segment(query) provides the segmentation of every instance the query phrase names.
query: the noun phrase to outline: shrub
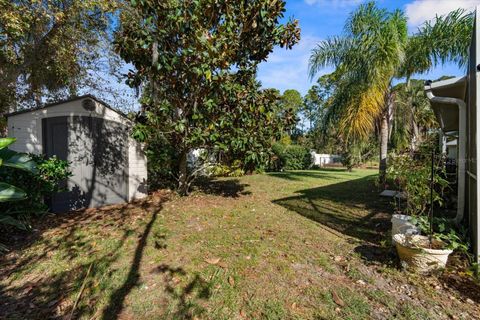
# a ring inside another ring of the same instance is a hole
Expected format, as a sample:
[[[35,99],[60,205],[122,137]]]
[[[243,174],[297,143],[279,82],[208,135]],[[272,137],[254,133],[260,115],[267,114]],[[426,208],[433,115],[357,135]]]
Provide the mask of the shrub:
[[[168,144],[166,140],[160,135],[156,140],[151,143],[146,145],[146,151],[148,172],[149,188],[152,190],[163,188],[174,188],[176,182],[175,175],[178,170],[178,153],[174,146]],[[135,135],[133,136],[140,141],[143,141]]]
[[[431,157],[427,154],[422,153],[413,158],[409,154],[391,155],[389,161],[389,166],[387,170],[387,177],[395,182],[400,190],[403,191],[406,198],[406,206],[405,210],[407,214],[416,215],[420,215],[426,213],[430,203]],[[441,165],[441,159],[436,159],[434,167],[434,177],[433,199],[434,205],[442,206],[444,202],[443,197],[443,192],[448,186],[448,181],[444,179],[444,166]]]
[[[275,171],[286,170],[297,170],[306,169],[310,167],[311,163],[311,157],[310,153],[308,149],[302,146],[298,145],[286,145],[279,143],[275,143],[272,147],[272,151],[274,155],[271,162],[271,169]]]
[[[0,167],[0,181],[8,183],[13,183],[20,188],[26,193],[26,198],[18,201],[0,203],[0,211],[4,217],[9,217],[2,223],[12,225],[24,229],[28,228],[28,220],[29,216],[45,214],[49,208],[45,203],[44,199],[56,193],[64,190],[63,182],[71,175],[68,162],[54,157],[48,159],[43,156],[33,155],[29,155],[36,165],[36,172],[15,170],[15,168],[7,167]]]
[[[361,158],[356,153],[351,151],[352,150],[345,150],[342,154],[341,161],[342,165],[347,168],[348,171],[351,172],[353,168],[361,164]]]
[[[241,161],[235,160],[230,166],[225,164],[216,164],[212,166],[207,170],[207,174],[214,177],[240,177],[244,175],[245,173],[243,169],[242,170],[242,165]]]

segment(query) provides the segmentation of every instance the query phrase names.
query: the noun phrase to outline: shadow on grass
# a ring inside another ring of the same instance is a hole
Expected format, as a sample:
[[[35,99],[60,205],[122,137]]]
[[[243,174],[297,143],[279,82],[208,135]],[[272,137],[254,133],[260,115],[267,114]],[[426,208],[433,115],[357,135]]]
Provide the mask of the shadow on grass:
[[[390,226],[389,217],[390,208],[388,204],[388,200],[382,199],[378,196],[378,191],[375,185],[376,176],[374,175],[352,180],[346,181],[316,188],[301,190],[297,192],[300,195],[279,199],[273,202],[310,219],[318,223],[344,235],[356,238],[363,241],[374,244],[379,244],[385,237],[385,235]],[[306,174],[310,177],[320,176],[327,173],[320,172],[316,175],[309,172],[299,172],[302,174]]]
[[[354,251],[359,254],[362,259],[368,265],[384,265],[388,266],[392,268],[397,268],[399,261],[394,247],[385,246],[381,246],[374,244],[363,244],[356,247]]]
[[[242,184],[239,179],[227,179],[203,178],[198,180],[193,187],[193,192],[198,191],[207,194],[216,195],[226,197],[235,198],[239,197],[243,195],[248,195],[252,193],[249,191],[245,191],[245,188],[248,187],[248,184]]]
[[[185,284],[182,285],[176,284],[176,276],[186,276],[187,272],[183,268],[177,267],[171,267],[165,264],[162,264],[153,270],[153,273],[162,274],[165,285],[165,290],[169,297],[174,303],[174,309],[166,316],[170,319],[198,319],[198,317],[207,311],[198,302],[202,300],[206,300],[211,297],[213,288],[213,282],[204,280],[202,277],[197,274]]]
[[[152,226],[168,195],[160,195],[151,200],[76,212],[49,217],[49,223],[38,223],[36,232],[17,244],[12,254],[2,257],[0,275],[4,280],[12,274],[16,277],[26,276],[28,280],[0,287],[0,299],[2,303],[0,310],[0,318],[27,319],[43,319],[68,318],[73,310],[73,319],[93,316],[97,319],[100,314],[96,304],[105,294],[103,286],[112,284],[118,270],[114,266],[126,249],[126,241],[138,233],[133,225],[136,219],[150,219],[138,241],[135,249],[132,263],[125,281],[111,296],[102,318],[115,319],[122,309],[125,298],[138,281],[138,270],[140,266],[144,249]],[[71,262],[71,267],[47,276],[41,273],[28,270],[35,264],[48,262],[49,255],[55,255],[57,259]],[[99,252],[96,247],[95,242],[112,240],[112,247]],[[83,295],[79,298],[80,302],[74,311],[72,297],[72,291],[79,292],[83,286]],[[42,238],[40,248],[34,248],[21,254],[23,250]],[[81,263],[75,263],[75,258],[80,257],[92,257]],[[44,236],[44,233],[53,228],[57,228],[54,235]],[[118,238],[111,234],[118,233]]]
[[[84,318],[89,319],[122,319],[127,297],[141,282],[141,271],[145,259],[144,254],[148,245],[159,251],[167,248],[166,235],[157,228],[156,221],[170,193],[160,193],[143,201],[128,204],[89,210],[51,217],[47,226],[39,224],[37,233],[22,244],[18,243],[15,251],[1,258],[0,278],[9,280],[0,285],[0,319],[69,319],[72,313],[72,319]],[[180,267],[175,268],[163,263],[152,272],[164,275],[163,289],[173,307],[162,311],[168,319],[192,319],[205,312],[199,300],[209,299],[213,285],[198,275],[189,275]],[[54,268],[48,264],[51,255],[61,263],[70,263],[69,267],[63,268],[43,274],[38,270],[30,270],[31,266],[42,264],[49,268]],[[176,282],[179,274],[190,280],[182,286]],[[126,261],[128,265],[127,270],[121,269]],[[47,233],[54,227],[54,234]],[[75,299],[79,302],[74,309]],[[100,241],[105,244],[99,248]]]
[[[106,308],[104,309],[102,319],[117,319],[119,314],[122,310],[125,299],[132,289],[137,285],[140,278],[139,270],[145,247],[153,225],[154,224],[161,209],[161,207],[154,211],[150,219],[140,237],[137,244],[132,262],[126,279],[122,285],[114,291],[110,298],[109,302]]]
[[[320,178],[324,180],[334,180],[338,179],[338,173],[343,173],[343,172],[347,173],[347,170],[344,168],[324,168],[316,170],[306,170],[292,171],[276,172],[272,172],[266,173],[270,176],[291,181],[302,181],[306,178]]]

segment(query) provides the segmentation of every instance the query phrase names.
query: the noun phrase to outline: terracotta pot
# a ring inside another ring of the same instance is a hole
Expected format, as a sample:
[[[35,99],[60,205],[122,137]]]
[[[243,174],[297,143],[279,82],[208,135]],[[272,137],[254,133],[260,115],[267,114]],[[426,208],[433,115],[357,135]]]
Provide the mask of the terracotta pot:
[[[413,235],[397,234],[393,236],[396,244],[397,252],[402,262],[415,271],[422,273],[428,273],[428,272],[441,269],[445,267],[449,256],[453,251],[449,249],[429,249],[429,241],[428,237],[420,235]],[[433,240],[434,247],[445,247],[444,243],[438,240]]]

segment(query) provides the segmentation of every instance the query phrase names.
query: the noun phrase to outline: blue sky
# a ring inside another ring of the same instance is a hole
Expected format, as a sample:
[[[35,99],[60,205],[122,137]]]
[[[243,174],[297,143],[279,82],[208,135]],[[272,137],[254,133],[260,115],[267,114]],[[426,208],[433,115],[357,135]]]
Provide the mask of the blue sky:
[[[328,38],[328,36],[341,35],[345,21],[353,10],[365,0],[287,0],[285,16],[298,19],[301,29],[301,41],[291,50],[277,48],[270,55],[267,61],[262,63],[259,68],[258,77],[264,88],[276,88],[283,92],[287,89],[296,89],[302,94],[306,93],[312,84],[308,76],[308,59],[311,51],[320,40]],[[377,2],[379,6],[392,10],[398,8],[404,10],[409,22],[409,32],[413,33],[424,21],[434,18],[436,14],[441,15],[460,7],[470,10],[480,4],[480,0],[381,0]],[[449,64],[438,67],[426,74],[418,75],[417,78],[428,79],[436,79],[443,75],[451,75],[456,76],[463,75],[464,71],[459,69],[456,65]],[[332,69],[324,69],[317,76],[333,71]]]
[[[269,55],[268,60],[260,65],[257,77],[262,83],[263,88],[277,88],[282,92],[287,89],[297,89],[303,96],[313,84],[308,77],[308,61],[311,51],[319,41],[328,37],[341,34],[346,20],[351,12],[359,5],[368,0],[286,0],[285,21],[291,17],[298,20],[301,28],[301,41],[291,50],[277,48]],[[409,22],[409,32],[413,33],[424,21],[434,18],[436,14],[442,15],[458,8],[464,8],[468,10],[473,10],[475,6],[480,5],[480,0],[376,0],[379,6],[391,10],[398,8],[404,10]],[[138,109],[138,103],[134,90],[125,85],[123,80],[108,78],[107,83],[122,99],[115,99],[107,93],[99,94],[114,106],[125,111]],[[455,65],[449,64],[438,67],[426,74],[415,76],[421,79],[436,79],[443,75],[461,76],[465,73]],[[318,76],[334,71],[331,69],[320,70]]]

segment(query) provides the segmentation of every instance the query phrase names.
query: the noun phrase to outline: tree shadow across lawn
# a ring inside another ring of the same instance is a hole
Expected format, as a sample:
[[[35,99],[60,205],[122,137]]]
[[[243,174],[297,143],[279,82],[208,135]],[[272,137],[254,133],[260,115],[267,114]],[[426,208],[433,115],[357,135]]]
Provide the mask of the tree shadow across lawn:
[[[139,238],[137,245],[135,249],[134,256],[126,279],[120,287],[116,289],[110,297],[109,303],[103,311],[102,319],[117,319],[123,308],[123,305],[126,297],[135,286],[137,286],[140,278],[139,270],[143,255],[144,250],[153,225],[161,208],[160,207],[154,211],[144,230]]]
[[[193,191],[199,191],[206,194],[216,195],[226,197],[233,198],[237,198],[243,195],[248,195],[252,193],[249,191],[245,191],[245,188],[248,187],[248,184],[242,184],[239,179],[226,179],[206,178],[202,178],[197,180],[193,187]]]
[[[126,251],[125,245],[127,241],[136,235],[137,231],[133,225],[136,219],[147,219],[147,223],[137,242],[128,274],[123,283],[114,291],[102,317],[115,320],[123,308],[124,301],[129,292],[138,284],[138,272],[151,228],[168,195],[160,195],[152,199],[97,209],[92,209],[49,217],[53,221],[47,225],[39,224],[37,234],[16,245],[15,250],[10,256],[4,256],[1,260],[0,277],[5,278],[19,273],[28,280],[14,284],[0,286],[0,298],[1,302],[0,318],[27,319],[44,319],[67,318],[73,312],[73,319],[84,317],[90,318],[97,309],[96,303],[103,294],[98,285],[98,281],[109,284],[119,271],[114,266],[121,257],[121,253]],[[46,262],[53,253],[57,259],[71,262],[71,267],[49,275],[28,270],[32,265]],[[72,310],[71,290],[84,292],[76,309]],[[93,242],[102,241],[114,239],[109,250],[98,251]],[[21,252],[41,239],[43,240],[42,247],[29,253]],[[87,261],[75,264],[78,256],[90,257]],[[48,230],[55,227],[55,235],[44,235]],[[98,240],[92,242],[92,237]],[[98,313],[93,316],[98,318]],[[119,236],[114,236],[114,232]]]
[[[301,190],[297,192],[299,195],[274,200],[275,203],[323,225],[340,233],[373,244],[379,244],[385,237],[386,232],[389,230],[390,224],[389,219],[391,210],[388,204],[388,200],[380,198],[375,183],[376,175],[370,176],[315,188]]]
[[[309,171],[303,170],[296,171],[294,170],[290,171],[278,172],[272,172],[266,173],[270,176],[291,181],[302,181],[306,178],[319,178],[325,180],[334,180],[338,179],[338,173],[345,173],[348,171],[344,168],[324,168],[316,170],[307,170]]]
[[[206,311],[200,302],[207,300],[211,297],[214,283],[213,281],[207,281],[198,274],[196,274],[183,284],[176,283],[179,281],[176,276],[184,277],[188,276],[187,272],[181,267],[172,267],[166,264],[161,264],[154,269],[151,273],[162,274],[165,288],[165,292],[169,295],[169,299],[173,304],[173,308],[163,315],[168,319],[183,319],[187,320],[192,319],[198,319],[198,316],[203,315]]]

